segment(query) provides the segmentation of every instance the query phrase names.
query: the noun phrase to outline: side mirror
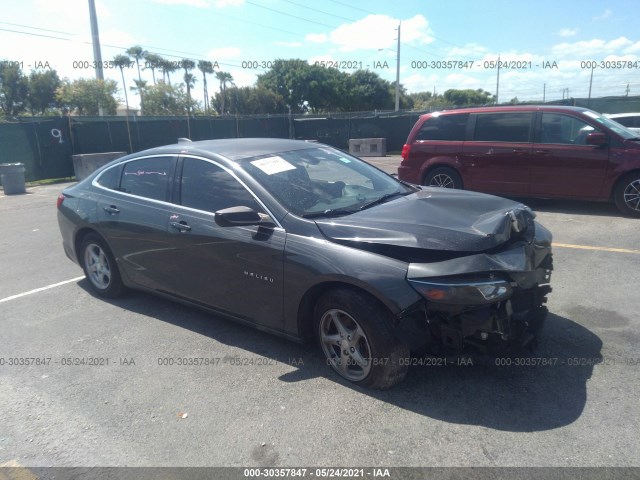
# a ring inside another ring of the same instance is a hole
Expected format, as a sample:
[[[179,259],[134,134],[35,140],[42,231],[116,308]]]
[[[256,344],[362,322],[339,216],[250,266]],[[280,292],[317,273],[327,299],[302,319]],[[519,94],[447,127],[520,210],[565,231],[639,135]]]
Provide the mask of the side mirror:
[[[588,145],[601,146],[606,144],[608,140],[606,134],[599,132],[591,132],[586,137],[585,143]]]
[[[216,223],[222,227],[239,226],[247,226],[256,225],[273,226],[272,222],[268,220],[264,220],[261,214],[249,207],[243,206],[236,206],[216,211],[214,218]]]

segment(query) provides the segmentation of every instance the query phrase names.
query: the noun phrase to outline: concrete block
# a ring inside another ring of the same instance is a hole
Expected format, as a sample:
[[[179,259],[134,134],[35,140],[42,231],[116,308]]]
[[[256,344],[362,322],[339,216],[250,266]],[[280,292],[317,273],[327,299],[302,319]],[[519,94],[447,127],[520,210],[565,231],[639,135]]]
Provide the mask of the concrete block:
[[[85,154],[72,155],[75,176],[78,182],[84,179],[99,168],[105,165],[113,160],[127,155],[127,152],[107,152],[103,153]]]
[[[386,138],[363,138],[361,139],[349,139],[349,153],[355,156],[386,156]]]

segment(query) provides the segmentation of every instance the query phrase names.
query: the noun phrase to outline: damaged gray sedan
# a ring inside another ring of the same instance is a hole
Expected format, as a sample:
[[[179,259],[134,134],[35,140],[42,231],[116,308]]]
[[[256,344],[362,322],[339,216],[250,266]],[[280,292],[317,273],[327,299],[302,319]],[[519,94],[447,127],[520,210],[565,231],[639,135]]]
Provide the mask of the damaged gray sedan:
[[[492,353],[535,344],[545,319],[551,268],[551,233],[534,221],[534,213],[522,204],[497,197],[465,191],[416,186],[402,182],[344,152],[317,143],[277,139],[234,139],[182,143],[139,152],[114,161],[78,184],[64,190],[58,200],[58,218],[66,255],[81,266],[95,294],[112,298],[133,287],[189,304],[300,342],[315,339],[331,368],[350,382],[373,388],[390,388],[406,376],[412,349],[433,353],[478,351]]]

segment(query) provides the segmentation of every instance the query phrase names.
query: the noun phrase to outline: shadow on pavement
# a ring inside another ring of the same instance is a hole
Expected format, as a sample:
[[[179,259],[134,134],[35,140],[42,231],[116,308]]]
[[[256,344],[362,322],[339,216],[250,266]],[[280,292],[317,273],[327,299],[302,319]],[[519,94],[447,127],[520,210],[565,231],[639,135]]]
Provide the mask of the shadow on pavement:
[[[404,382],[388,391],[367,390],[350,384],[329,369],[319,348],[314,345],[300,345],[203,311],[140,292],[131,292],[122,298],[108,301],[113,305],[181,327],[219,342],[282,363],[294,364],[297,369],[278,378],[285,384],[323,377],[392,406],[449,423],[483,426],[492,429],[517,432],[541,431],[563,427],[577,420],[583,411],[586,401],[586,385],[596,365],[602,361],[600,338],[586,328],[571,320],[554,314],[549,314],[537,351],[524,353],[500,360],[471,357],[473,364],[459,365],[449,358],[446,366],[411,366]],[[78,283],[88,294],[92,293],[85,279]],[[251,372],[248,368],[238,372]]]

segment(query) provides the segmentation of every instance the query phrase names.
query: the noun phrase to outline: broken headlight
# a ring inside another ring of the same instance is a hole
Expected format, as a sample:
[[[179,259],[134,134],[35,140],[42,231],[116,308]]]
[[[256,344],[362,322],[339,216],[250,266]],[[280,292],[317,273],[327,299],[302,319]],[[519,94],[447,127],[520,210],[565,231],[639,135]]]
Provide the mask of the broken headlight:
[[[509,298],[512,293],[512,288],[508,281],[497,279],[472,280],[468,279],[410,279],[409,282],[423,297],[432,302],[456,305],[480,305],[494,303]]]

